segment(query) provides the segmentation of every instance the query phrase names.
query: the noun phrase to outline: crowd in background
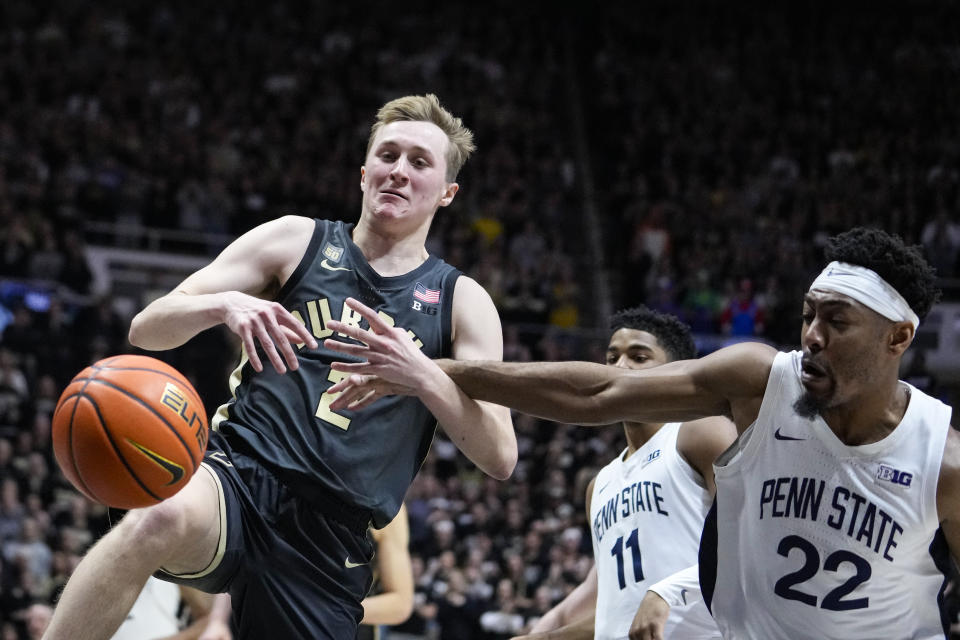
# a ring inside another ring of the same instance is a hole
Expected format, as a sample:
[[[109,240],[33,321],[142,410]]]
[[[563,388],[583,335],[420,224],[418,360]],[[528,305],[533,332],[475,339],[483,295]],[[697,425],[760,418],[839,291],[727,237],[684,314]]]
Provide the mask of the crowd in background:
[[[600,358],[608,336],[593,314],[597,296],[586,273],[602,267],[616,308],[640,303],[684,317],[699,336],[758,337],[780,345],[795,345],[801,294],[820,262],[825,237],[856,224],[879,224],[923,246],[949,288],[958,273],[960,192],[960,44],[946,26],[960,17],[949,3],[912,2],[899,9],[729,7],[720,3],[648,3],[625,18],[622,6],[543,12],[533,5],[369,12],[348,3],[270,2],[209,3],[17,2],[0,5],[0,621],[0,640],[31,637],[27,613],[34,604],[51,604],[84,551],[110,526],[103,508],[80,497],[60,475],[50,449],[50,417],[60,391],[73,374],[100,357],[131,350],[113,292],[96,290],[85,252],[94,243],[141,249],[135,229],[178,229],[210,241],[161,247],[170,251],[217,251],[219,241],[285,212],[355,221],[360,206],[359,173],[370,123],[378,105],[401,94],[434,92],[476,132],[479,151],[461,173],[458,200],[436,217],[428,248],[480,281],[495,299],[504,323],[506,360]],[[572,428],[516,415],[521,460],[511,480],[500,483],[481,475],[440,435],[408,497],[418,602],[405,633],[458,640],[509,638],[555,603],[586,575],[593,561],[583,505],[587,481],[623,446],[620,428]],[[213,329],[164,357],[192,378],[212,411],[223,399],[237,346],[225,332]],[[588,251],[582,211],[587,198],[595,203],[603,230],[600,256]]]

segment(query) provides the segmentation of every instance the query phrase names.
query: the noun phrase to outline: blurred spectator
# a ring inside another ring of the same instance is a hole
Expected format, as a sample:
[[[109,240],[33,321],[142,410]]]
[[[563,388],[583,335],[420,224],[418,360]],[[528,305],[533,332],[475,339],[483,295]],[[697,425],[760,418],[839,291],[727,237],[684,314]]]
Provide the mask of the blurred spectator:
[[[690,327],[694,333],[716,333],[722,306],[722,299],[720,295],[710,282],[709,273],[706,269],[701,269],[695,273],[693,282],[687,287],[681,307],[683,311],[681,316]]]
[[[951,219],[947,211],[942,209],[939,213],[924,226],[921,233],[921,241],[926,251],[927,257],[932,266],[936,269],[938,275],[942,277],[952,277],[956,275],[958,253],[960,253],[960,225]]]
[[[764,328],[765,312],[755,295],[752,279],[744,278],[739,281],[736,291],[721,314],[721,328],[724,334],[736,337],[750,337],[763,334]]]
[[[40,640],[42,637],[52,617],[52,608],[45,604],[38,603],[30,606],[27,610],[25,616],[28,640]]]
[[[506,640],[518,634],[524,628],[525,618],[514,592],[514,585],[509,579],[503,578],[497,584],[496,597],[492,608],[481,615],[479,619],[480,628],[484,631],[491,640]]]
[[[72,291],[79,294],[89,294],[92,281],[92,273],[86,260],[84,243],[82,235],[74,229],[69,229],[63,233],[63,244],[62,248],[63,258],[57,280],[65,285]]]
[[[42,533],[38,523],[35,519],[27,517],[23,519],[19,538],[5,542],[3,546],[3,555],[7,563],[19,565],[24,572],[24,578],[28,579],[30,585],[35,588],[44,583],[50,574],[52,562],[52,552],[45,542],[41,538]]]
[[[909,364],[901,375],[901,379],[927,394],[937,398],[940,390],[937,377],[928,369],[926,361],[926,352],[923,348],[915,347],[914,352]]]
[[[453,569],[445,574],[445,580],[435,584],[437,611],[436,619],[439,626],[441,640],[456,640],[475,637],[479,618],[485,608],[484,603],[469,595],[465,578],[463,572],[457,569]]]
[[[0,482],[0,548],[4,548],[6,544],[20,538],[26,512],[26,508],[20,499],[20,491],[18,483],[12,473],[12,467],[6,466],[8,474]],[[12,459],[12,447],[6,439],[0,439],[0,463],[5,455],[8,459]]]

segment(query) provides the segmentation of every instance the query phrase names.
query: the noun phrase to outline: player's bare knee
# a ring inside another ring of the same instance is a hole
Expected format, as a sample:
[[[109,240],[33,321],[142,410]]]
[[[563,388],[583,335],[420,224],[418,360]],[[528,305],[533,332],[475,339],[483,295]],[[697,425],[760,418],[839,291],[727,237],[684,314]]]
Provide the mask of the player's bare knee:
[[[184,548],[184,542],[202,540],[210,535],[212,525],[211,520],[216,517],[216,508],[210,509],[211,503],[217,500],[216,490],[207,472],[200,471],[182,491],[170,498],[150,507],[130,511],[121,523],[124,537],[135,542],[138,552],[162,562],[179,556]]]
[[[159,563],[164,561],[180,542],[188,528],[186,510],[179,505],[162,502],[154,506],[130,511],[124,518],[118,527],[125,541],[135,546],[138,554],[155,560]]]

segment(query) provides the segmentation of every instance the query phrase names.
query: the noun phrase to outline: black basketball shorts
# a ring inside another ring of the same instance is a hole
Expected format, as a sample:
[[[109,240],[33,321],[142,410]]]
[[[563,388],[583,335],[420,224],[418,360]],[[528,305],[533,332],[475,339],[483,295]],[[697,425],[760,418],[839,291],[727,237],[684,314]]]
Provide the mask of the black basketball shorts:
[[[217,553],[209,566],[198,573],[175,576],[160,570],[159,578],[212,593],[228,592],[232,595],[234,637],[238,640],[273,638],[312,640],[354,638],[363,613],[361,602],[372,584],[371,562],[374,550],[364,519],[345,509],[309,501],[298,495],[254,459],[230,448],[224,437],[214,431],[200,473],[211,472],[220,488],[221,537]]]

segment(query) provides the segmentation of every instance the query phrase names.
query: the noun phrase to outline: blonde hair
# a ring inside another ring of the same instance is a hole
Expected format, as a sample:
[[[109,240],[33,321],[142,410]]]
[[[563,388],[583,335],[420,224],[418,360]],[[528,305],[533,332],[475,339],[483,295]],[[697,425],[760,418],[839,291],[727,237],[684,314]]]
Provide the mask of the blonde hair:
[[[475,149],[472,132],[464,126],[461,120],[442,107],[436,95],[428,94],[424,96],[418,95],[406,96],[392,100],[381,107],[371,128],[366,154],[370,153],[376,135],[382,127],[393,122],[402,121],[429,122],[437,126],[446,134],[449,143],[446,155],[446,178],[448,182],[453,182],[463,165]]]

